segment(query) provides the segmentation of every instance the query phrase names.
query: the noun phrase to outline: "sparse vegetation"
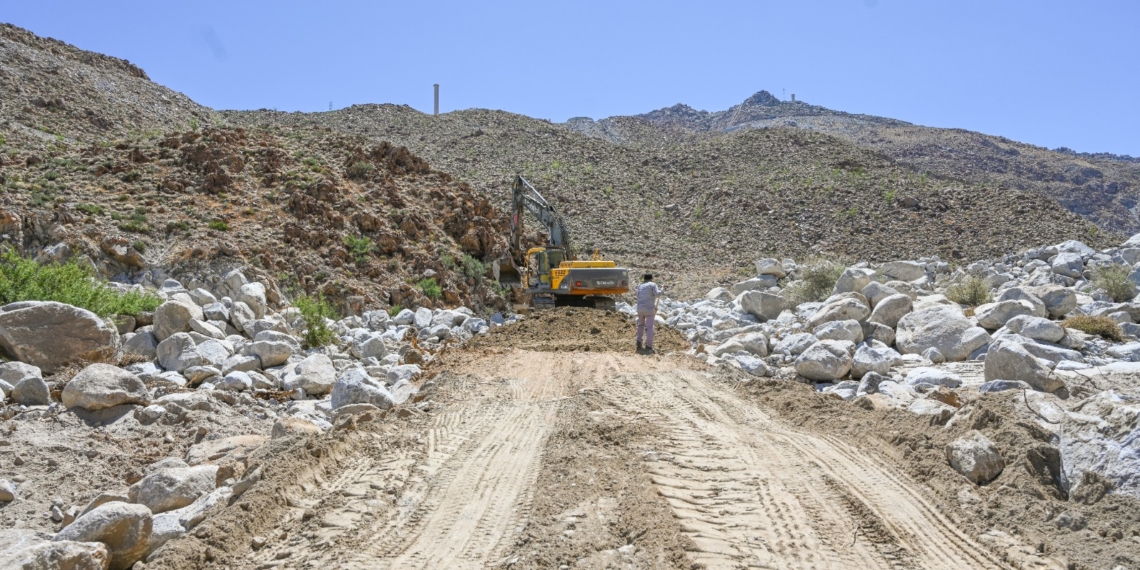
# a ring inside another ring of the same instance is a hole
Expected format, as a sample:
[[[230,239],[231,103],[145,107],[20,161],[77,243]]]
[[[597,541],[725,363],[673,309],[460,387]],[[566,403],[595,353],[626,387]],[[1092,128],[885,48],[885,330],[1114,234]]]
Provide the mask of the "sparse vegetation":
[[[141,254],[146,252],[147,246],[146,242],[139,240],[135,240],[131,245],[134,249]]]
[[[833,292],[835,284],[845,269],[845,265],[837,261],[821,257],[807,259],[800,267],[800,280],[787,288],[784,295],[796,303],[825,301]]]
[[[1117,303],[1130,301],[1137,295],[1137,287],[1129,278],[1130,268],[1123,265],[1111,265],[1094,268],[1092,283],[1095,287],[1103,290]]]
[[[81,212],[90,216],[99,215],[103,214],[104,210],[102,206],[89,204],[79,204],[75,206],[76,210]]]
[[[1124,336],[1121,328],[1118,323],[1106,316],[1076,315],[1063,320],[1062,325],[1066,328],[1077,330],[1093,335],[1096,335],[1106,339],[1118,342],[1122,341]]]
[[[123,294],[94,279],[92,270],[72,262],[60,265],[54,264],[41,264],[21,256],[9,247],[0,254],[0,305],[21,301],[54,301],[72,305],[89,310],[103,317],[119,314],[136,315],[142,312],[154,310],[162,301],[158,296],[134,291]]]
[[[355,161],[347,169],[347,174],[349,178],[360,179],[366,178],[375,170],[375,166],[371,163],[366,161]]]
[[[314,297],[303,294],[292,303],[300,311],[306,327],[304,338],[306,344],[311,347],[325,346],[332,343],[334,336],[333,332],[327,327],[326,319],[337,319],[337,313],[325,299],[321,293]]]
[[[400,313],[404,309],[400,304],[396,304],[389,307],[387,311],[390,317],[394,317]]]
[[[343,240],[349,253],[358,264],[364,262],[371,253],[373,246],[371,239],[362,236],[344,235]]]
[[[438,300],[442,295],[442,290],[435,278],[426,278],[419,281],[416,285],[417,287],[424,295],[433,300]]]
[[[462,271],[465,276],[478,282],[482,280],[486,272],[486,265],[477,259],[469,255],[465,255],[462,260]]]
[[[229,231],[229,226],[227,222],[223,220],[213,220],[208,223],[208,227],[212,230],[221,231]]]
[[[968,275],[959,282],[947,288],[946,293],[946,297],[952,301],[961,305],[965,305],[971,307],[976,307],[991,302],[992,296],[989,287],[985,284],[984,279],[976,275]]]

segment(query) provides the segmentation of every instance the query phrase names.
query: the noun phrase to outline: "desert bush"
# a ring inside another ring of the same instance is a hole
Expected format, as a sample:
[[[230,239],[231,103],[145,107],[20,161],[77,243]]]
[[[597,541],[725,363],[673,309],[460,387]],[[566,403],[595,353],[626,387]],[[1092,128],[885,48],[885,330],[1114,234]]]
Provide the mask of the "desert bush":
[[[208,223],[208,227],[213,230],[222,231],[228,231],[229,229],[228,223],[223,220],[213,220]]]
[[[304,339],[306,344],[310,347],[324,346],[330,344],[334,338],[334,334],[328,327],[325,319],[336,319],[336,312],[330,304],[324,299],[323,295],[318,294],[315,298],[304,294],[292,303],[300,311],[306,327]]]
[[[1117,303],[1130,301],[1137,295],[1137,289],[1134,283],[1129,278],[1130,268],[1123,265],[1111,265],[1094,268],[1092,283],[1095,287],[1103,290]]]
[[[425,278],[417,283],[417,286],[424,295],[434,300],[439,299],[442,295],[442,290],[437,281],[433,278]]]
[[[163,301],[153,294],[135,291],[121,293],[94,279],[93,270],[72,262],[64,264],[41,264],[31,259],[24,258],[10,248],[0,253],[0,305],[22,301],[55,301],[86,309],[104,317],[118,314],[133,315],[153,310]]]
[[[343,240],[350,255],[354,258],[357,263],[363,262],[372,251],[373,245],[371,239],[361,236],[345,235]]]
[[[992,298],[989,288],[981,277],[974,275],[969,275],[957,283],[947,288],[945,296],[952,301],[959,304],[974,307],[991,302]]]
[[[369,162],[361,160],[352,163],[347,169],[347,174],[349,178],[360,179],[365,179],[375,170],[375,166]]]
[[[785,289],[784,294],[787,298],[796,303],[825,301],[832,294],[836,282],[846,268],[843,264],[837,261],[820,257],[816,257],[807,260],[800,267],[800,280]]]
[[[477,282],[481,281],[486,272],[486,265],[470,255],[465,255],[462,260],[462,271],[465,276],[471,279],[475,279]]]
[[[1115,341],[1123,341],[1123,331],[1117,322],[1106,316],[1077,315],[1065,319],[1062,323],[1063,327],[1082,331],[1089,334],[1101,336],[1103,338]]]
[[[396,304],[389,307],[387,313],[388,311],[389,316],[394,317],[400,313],[404,309],[400,304]]]

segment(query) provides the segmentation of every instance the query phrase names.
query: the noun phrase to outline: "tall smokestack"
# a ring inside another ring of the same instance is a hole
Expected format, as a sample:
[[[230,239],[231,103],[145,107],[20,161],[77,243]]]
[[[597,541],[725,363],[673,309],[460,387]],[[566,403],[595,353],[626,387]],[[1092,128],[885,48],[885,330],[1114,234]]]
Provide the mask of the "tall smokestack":
[[[434,84],[434,115],[439,115],[439,84]]]

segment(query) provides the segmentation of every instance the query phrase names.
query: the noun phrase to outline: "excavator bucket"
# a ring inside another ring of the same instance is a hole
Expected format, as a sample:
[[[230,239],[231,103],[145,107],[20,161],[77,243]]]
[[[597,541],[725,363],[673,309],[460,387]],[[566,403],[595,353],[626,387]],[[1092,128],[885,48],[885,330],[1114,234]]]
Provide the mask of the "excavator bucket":
[[[522,282],[521,273],[511,260],[494,260],[492,267],[493,275],[496,281],[505,286],[512,287],[522,286]]]

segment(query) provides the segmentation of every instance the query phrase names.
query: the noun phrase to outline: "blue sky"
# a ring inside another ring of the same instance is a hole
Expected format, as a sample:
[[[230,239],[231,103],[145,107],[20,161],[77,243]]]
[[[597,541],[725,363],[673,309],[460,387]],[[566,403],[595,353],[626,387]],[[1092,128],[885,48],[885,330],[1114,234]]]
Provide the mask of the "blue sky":
[[[640,113],[681,102],[706,111],[726,109],[761,89],[839,110],[887,116],[930,126],[965,128],[1044,146],[1140,155],[1140,32],[1140,1],[865,0],[715,2],[458,2],[434,1],[216,2],[117,2],[28,0],[3,2],[0,19],[87,49],[128,59],[144,68],[152,79],[213,108],[320,111],[360,103],[400,103],[431,112],[433,83],[441,83],[441,109],[493,108],[554,120]]]

